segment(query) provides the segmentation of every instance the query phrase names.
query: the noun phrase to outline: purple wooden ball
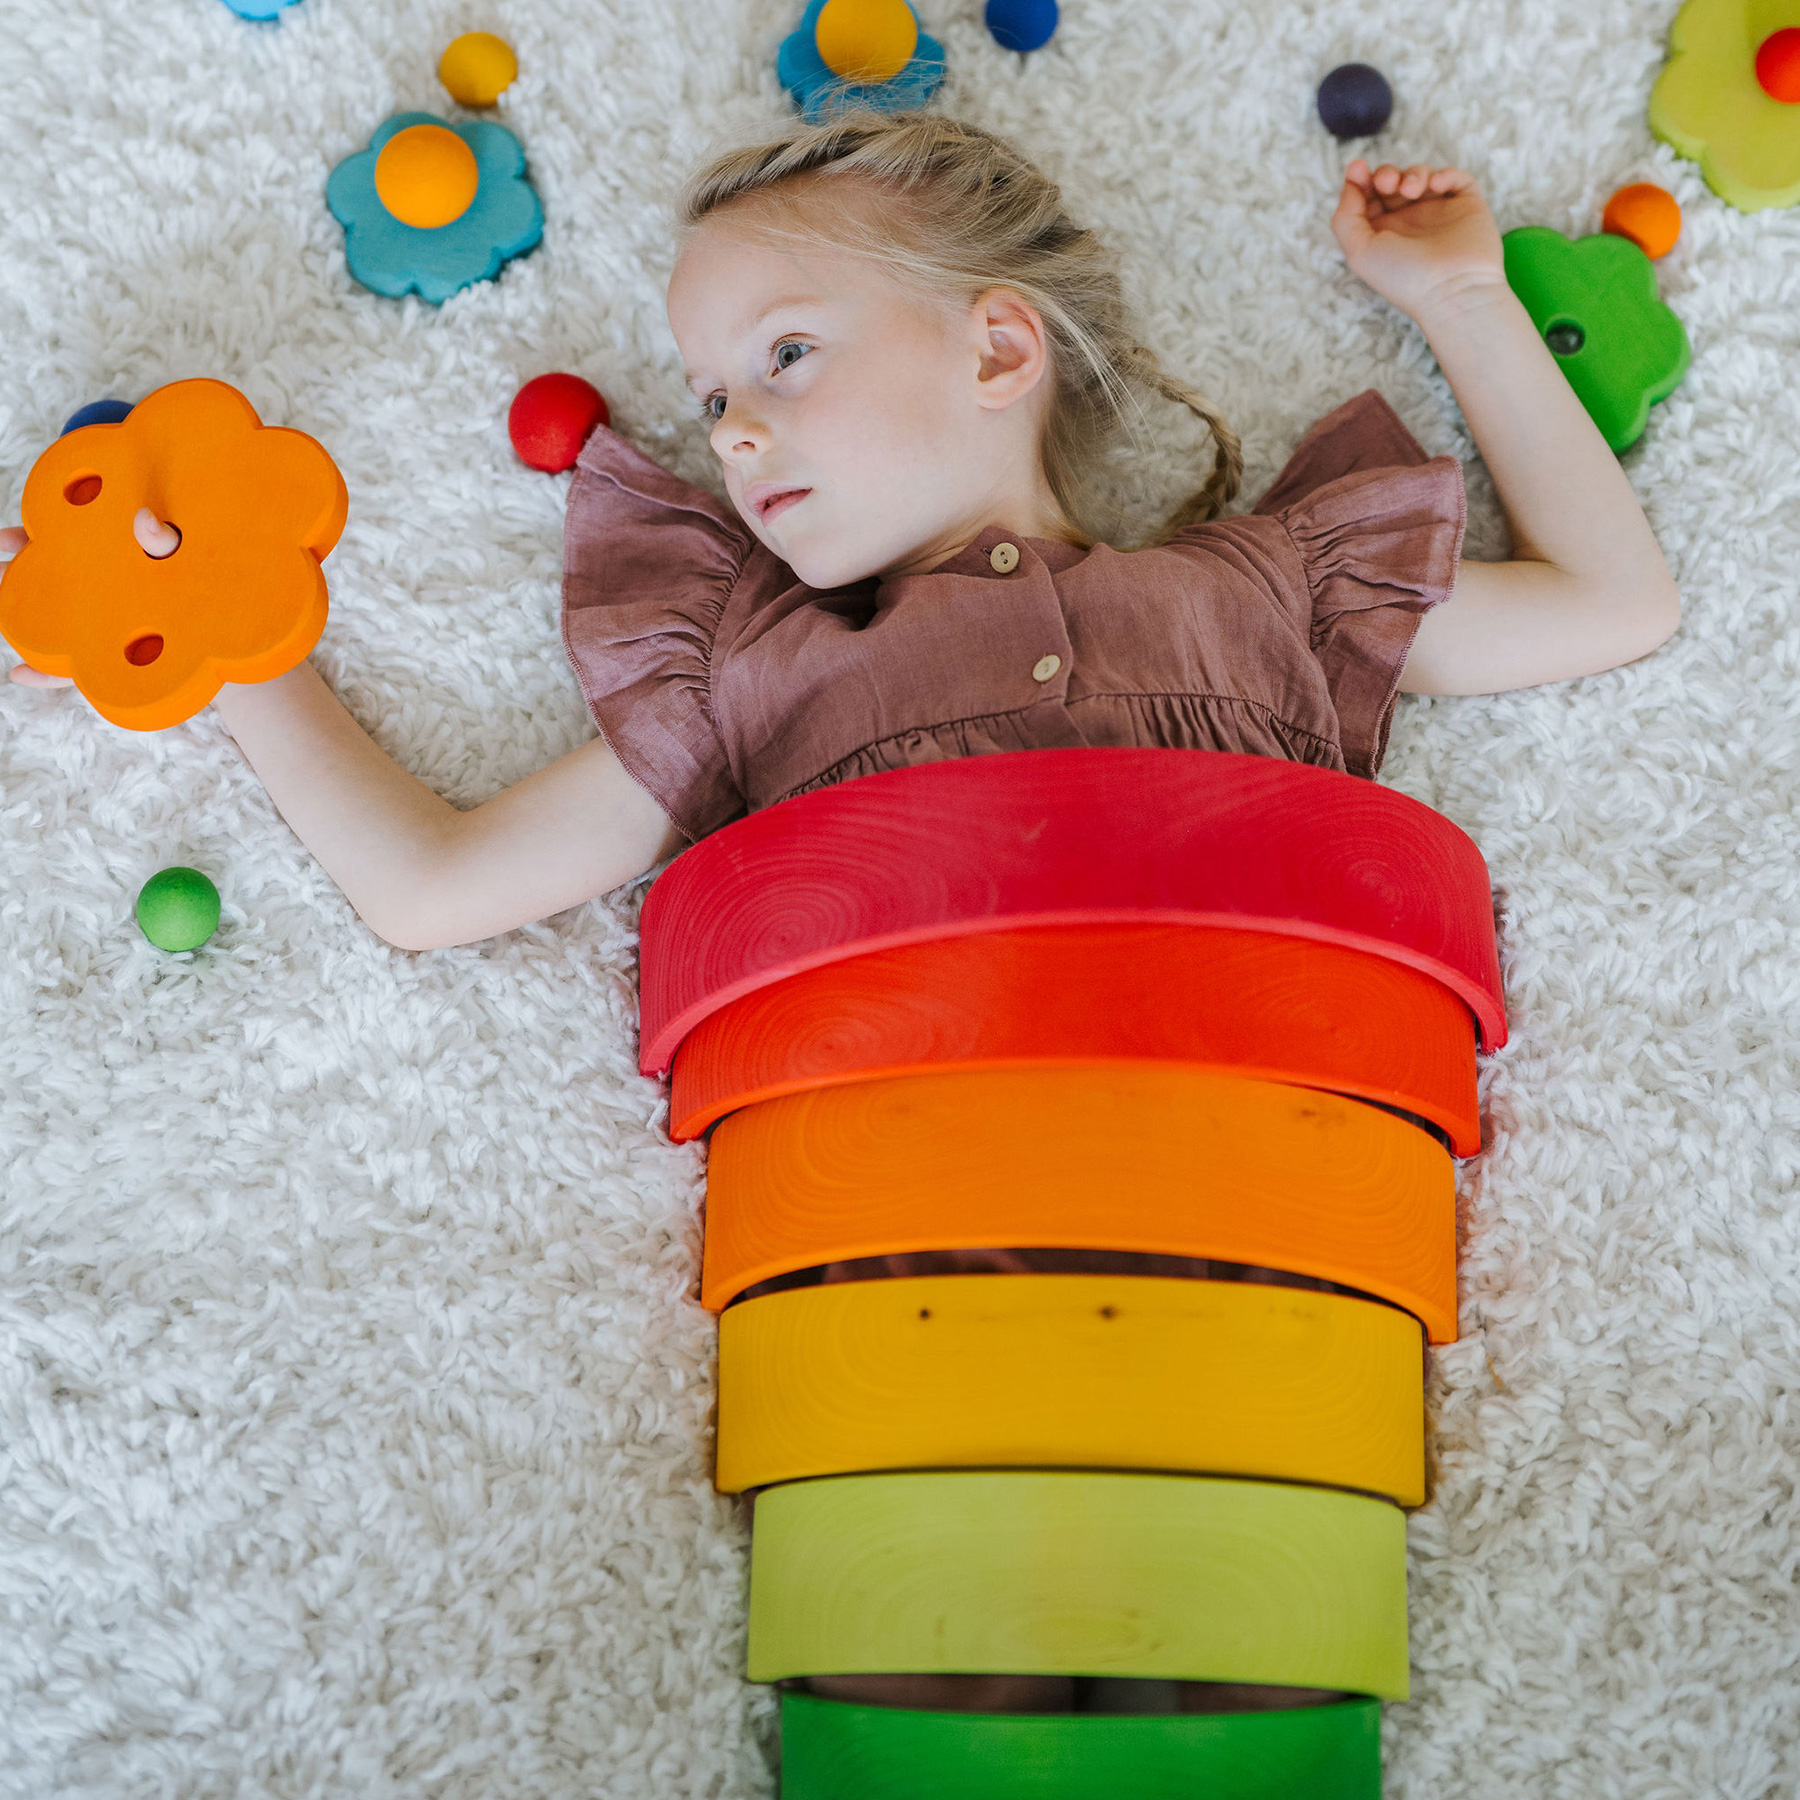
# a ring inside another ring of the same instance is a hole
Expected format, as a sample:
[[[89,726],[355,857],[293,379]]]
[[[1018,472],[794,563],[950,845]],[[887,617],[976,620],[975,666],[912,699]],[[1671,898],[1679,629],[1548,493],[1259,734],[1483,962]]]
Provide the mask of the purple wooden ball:
[[[1317,108],[1324,126],[1341,140],[1373,136],[1387,125],[1393,109],[1393,92],[1387,80],[1377,69],[1363,63],[1349,63],[1333,69],[1318,87]]]

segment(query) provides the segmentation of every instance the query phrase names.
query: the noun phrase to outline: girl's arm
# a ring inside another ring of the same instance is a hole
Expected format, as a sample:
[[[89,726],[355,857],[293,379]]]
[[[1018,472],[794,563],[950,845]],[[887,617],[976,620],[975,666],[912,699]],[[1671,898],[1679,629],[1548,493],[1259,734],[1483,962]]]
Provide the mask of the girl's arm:
[[[1505,279],[1499,232],[1471,177],[1456,169],[1370,167],[1360,159],[1351,165],[1332,225],[1351,269],[1420,324],[1459,402],[1495,484],[1511,534],[1513,561],[1462,563],[1450,600],[1425,614],[1399,682],[1405,691],[1448,694],[1497,692],[1599,672],[1649,653],[1674,633],[1681,615],[1674,580],[1625,475]]]
[[[420,950],[479,940],[566,909],[640,876],[685,843],[649,795],[628,776],[603,741],[593,740],[472,810],[460,811],[396,765],[359,727],[310,664],[304,662],[276,681],[222,687],[214,705],[282,815],[372,929],[399,949]],[[137,534],[150,554],[165,554],[180,540],[146,511],[138,516]],[[28,686],[65,686],[68,682],[18,665],[11,677]],[[23,532],[0,530],[0,558],[22,548]]]
[[[567,909],[634,879],[686,844],[651,798],[624,770],[603,740],[594,739],[476,807],[462,812],[397,766],[355,722],[308,662],[263,685],[224,686],[213,704],[283,817],[373,930],[400,949],[420,950],[476,941]]]

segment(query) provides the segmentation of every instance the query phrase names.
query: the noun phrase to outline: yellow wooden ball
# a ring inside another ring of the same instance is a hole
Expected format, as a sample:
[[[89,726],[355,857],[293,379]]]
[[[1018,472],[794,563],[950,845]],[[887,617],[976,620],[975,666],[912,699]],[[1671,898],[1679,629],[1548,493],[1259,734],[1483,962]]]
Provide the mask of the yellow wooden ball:
[[[892,79],[910,63],[917,46],[919,26],[906,0],[827,0],[816,21],[815,42],[823,62],[842,80],[863,84],[879,84]]]
[[[459,134],[443,125],[423,123],[402,129],[386,142],[377,157],[374,178],[377,194],[385,208],[402,223],[421,229],[435,229],[452,223],[466,212],[476,197],[480,172],[473,151]]]
[[[440,80],[458,103],[474,109],[491,107],[519,73],[515,54],[504,40],[488,32],[472,32],[458,37],[446,48],[439,65]]]

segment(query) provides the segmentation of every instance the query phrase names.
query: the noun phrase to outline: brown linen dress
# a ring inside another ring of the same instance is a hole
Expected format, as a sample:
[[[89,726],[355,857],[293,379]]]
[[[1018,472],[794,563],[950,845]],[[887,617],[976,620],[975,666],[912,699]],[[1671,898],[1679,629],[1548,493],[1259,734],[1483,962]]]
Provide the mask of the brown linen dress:
[[[800,792],[881,770],[972,754],[1072,746],[1160,746],[1263,754],[1373,776],[1385,750],[1398,677],[1423,612],[1451,591],[1466,519],[1461,465],[1451,457],[1428,458],[1385,401],[1370,390],[1315,424],[1252,513],[1187,528],[1164,546],[1128,552],[989,531],[933,572],[815,591],[763,546],[724,501],[665,472],[605,428],[589,439],[570,490],[565,537],[564,642],[593,718],[625,767],[689,839]]]

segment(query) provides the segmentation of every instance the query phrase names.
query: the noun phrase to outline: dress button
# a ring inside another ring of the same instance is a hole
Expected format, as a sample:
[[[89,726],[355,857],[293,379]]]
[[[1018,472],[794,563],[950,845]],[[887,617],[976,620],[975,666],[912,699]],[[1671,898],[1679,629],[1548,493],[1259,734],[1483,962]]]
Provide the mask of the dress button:
[[[1062,665],[1061,658],[1054,654],[1047,654],[1038,660],[1032,667],[1031,674],[1033,680],[1040,683],[1048,682],[1058,673]]]
[[[1002,541],[994,546],[990,552],[989,560],[992,567],[997,573],[1008,574],[1016,568],[1020,561],[1020,552],[1017,546],[1010,542]]]

